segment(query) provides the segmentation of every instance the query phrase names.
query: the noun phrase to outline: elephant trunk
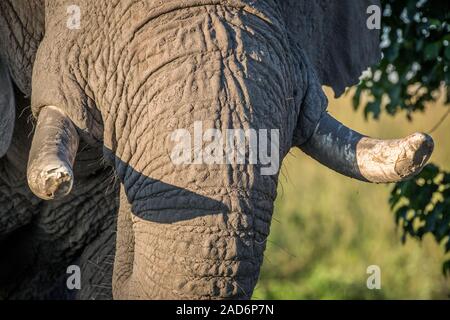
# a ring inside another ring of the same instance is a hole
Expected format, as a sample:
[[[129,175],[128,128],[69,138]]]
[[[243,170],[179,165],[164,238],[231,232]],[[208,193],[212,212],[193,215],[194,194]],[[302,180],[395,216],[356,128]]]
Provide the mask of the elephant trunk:
[[[186,299],[247,299],[251,297],[258,278],[269,231],[278,178],[278,169],[271,175],[261,175],[261,163],[249,163],[247,155],[242,163],[235,158],[227,163],[225,156],[227,149],[224,136],[231,130],[253,131],[268,136],[272,128],[280,131],[279,159],[288,152],[291,142],[285,138],[295,122],[285,112],[290,101],[284,98],[291,94],[289,62],[285,52],[288,45],[275,10],[268,12],[274,15],[271,19],[251,8],[215,6],[198,6],[165,14],[163,27],[156,20],[137,32],[133,43],[129,45],[136,60],[131,63],[126,89],[129,100],[112,106],[111,116],[105,122],[105,141],[123,185],[119,218],[113,288],[115,299],[179,298]],[[171,156],[182,141],[186,141],[184,161],[178,162]],[[217,138],[216,156],[211,159],[211,134]],[[184,132],[181,140],[173,139],[177,132]],[[195,131],[197,126],[204,127],[202,132]],[[249,147],[247,143],[244,154],[248,155]],[[195,144],[196,137],[200,137],[200,144]]]
[[[268,232],[270,206],[265,213],[260,209],[258,213],[248,197],[241,195],[221,195],[223,201],[214,208],[212,199],[195,199],[198,195],[184,195],[192,198],[183,204],[183,190],[179,188],[172,191],[179,196],[158,195],[146,201],[158,203],[158,208],[146,215],[136,213],[122,189],[121,206],[118,221],[118,229],[116,249],[116,257],[113,278],[114,299],[250,299],[257,282]],[[186,206],[187,202],[195,204],[190,207]],[[261,207],[268,204],[260,203]]]

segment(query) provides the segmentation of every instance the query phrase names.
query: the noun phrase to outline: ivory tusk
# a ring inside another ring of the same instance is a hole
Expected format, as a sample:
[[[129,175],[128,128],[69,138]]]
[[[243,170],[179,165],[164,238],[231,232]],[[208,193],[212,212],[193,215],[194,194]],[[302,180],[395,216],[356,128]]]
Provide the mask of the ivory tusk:
[[[299,147],[306,153],[326,166],[349,177],[373,183],[389,183],[402,181],[419,174],[431,156],[434,149],[433,139],[428,135],[421,133],[416,133],[402,139],[390,140],[382,140],[366,137],[346,127],[327,113],[325,113],[319,122],[313,135],[307,142]]]
[[[71,120],[67,117],[63,111],[53,106],[46,106],[41,111],[39,115],[36,130],[34,135],[28,163],[27,177],[29,186],[33,193],[40,198],[46,200],[55,200],[60,199],[69,194],[72,189],[74,181],[73,166],[77,152],[79,143],[79,137],[76,129]]]

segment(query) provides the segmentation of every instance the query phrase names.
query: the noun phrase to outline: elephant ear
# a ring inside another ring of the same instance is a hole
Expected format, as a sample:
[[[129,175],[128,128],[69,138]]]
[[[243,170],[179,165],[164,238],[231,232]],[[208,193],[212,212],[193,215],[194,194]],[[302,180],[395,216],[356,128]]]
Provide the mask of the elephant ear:
[[[0,157],[3,157],[6,153],[10,145],[13,133],[15,118],[15,105],[14,92],[12,83],[7,65],[3,63],[0,58]]]
[[[323,0],[279,0],[294,47],[298,46],[305,51],[321,84],[332,87],[336,96],[340,96],[347,87],[357,84],[363,71],[380,61],[381,55],[379,30],[370,30],[367,25],[367,21],[370,17],[368,10],[369,6],[376,5],[381,9],[380,0],[341,0],[337,1]]]

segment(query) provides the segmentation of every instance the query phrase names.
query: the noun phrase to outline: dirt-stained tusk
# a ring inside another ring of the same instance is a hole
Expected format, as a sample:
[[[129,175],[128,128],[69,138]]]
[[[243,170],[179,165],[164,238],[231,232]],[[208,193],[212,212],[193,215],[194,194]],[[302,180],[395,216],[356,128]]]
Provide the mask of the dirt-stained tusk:
[[[382,140],[366,137],[348,128],[325,112],[312,136],[305,144],[298,146],[306,153],[326,166],[344,175],[364,181],[376,183],[389,183],[402,181],[419,174],[431,156],[434,149],[433,139],[428,135],[421,133],[416,133],[402,139],[390,140]]]
[[[50,106],[46,106],[40,111],[29,157],[27,175],[29,187],[35,195],[45,200],[55,200],[60,199],[69,194],[73,186],[74,179],[73,168],[74,161],[77,153],[79,142],[79,137],[75,126],[65,113],[56,107]]]
[[[431,156],[434,148],[434,143],[431,137],[422,133],[415,133],[403,139],[393,140],[380,140],[368,138],[362,138],[357,145],[357,158],[358,166],[362,175],[369,181],[379,183],[398,182],[412,177],[419,174]]]

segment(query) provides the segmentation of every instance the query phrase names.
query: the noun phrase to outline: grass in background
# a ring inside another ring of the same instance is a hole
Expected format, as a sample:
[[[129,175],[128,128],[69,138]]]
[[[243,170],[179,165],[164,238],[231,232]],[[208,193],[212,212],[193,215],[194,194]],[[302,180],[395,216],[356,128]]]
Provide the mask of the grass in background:
[[[421,243],[409,238],[404,246],[400,243],[401,231],[396,228],[394,217],[388,205],[389,192],[392,186],[367,184],[344,177],[322,166],[299,151],[293,151],[284,161],[274,215],[260,280],[254,294],[253,299],[427,299],[448,298],[450,294],[450,281],[442,275],[443,250],[429,237]],[[336,100],[331,98],[331,93],[327,91],[330,102],[329,112],[339,120],[362,133],[381,138],[397,138],[417,131],[428,132],[447,110],[442,106],[430,106],[424,115],[416,115],[413,122],[408,122],[399,115],[394,118],[385,115],[378,121],[365,121],[361,112],[352,112],[350,96]],[[433,133],[436,149],[432,161],[450,170],[450,144],[447,140],[450,132],[450,118]],[[366,270],[369,265],[379,265],[382,273],[382,290],[369,290],[366,286],[367,277]]]

